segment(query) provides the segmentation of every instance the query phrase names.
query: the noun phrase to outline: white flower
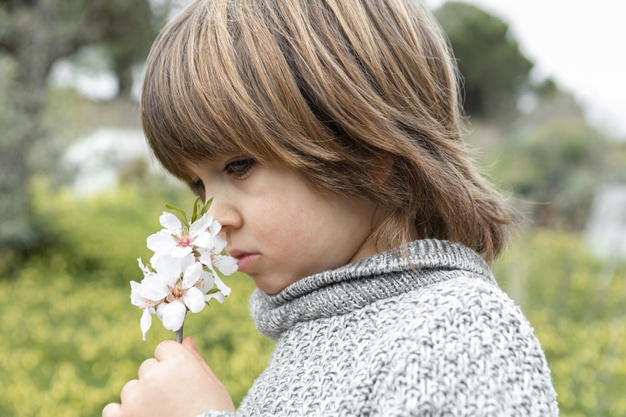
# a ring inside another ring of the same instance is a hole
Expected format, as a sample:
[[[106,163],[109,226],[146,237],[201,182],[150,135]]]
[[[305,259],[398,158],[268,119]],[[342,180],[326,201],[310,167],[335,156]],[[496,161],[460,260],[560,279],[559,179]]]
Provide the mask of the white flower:
[[[147,247],[156,253],[151,263],[154,263],[158,257],[165,254],[175,257],[182,257],[192,253],[195,248],[207,248],[212,246],[212,239],[214,235],[210,229],[220,225],[215,222],[211,214],[205,213],[201,218],[194,222],[187,229],[174,214],[164,211],[159,220],[164,229],[152,235],[147,238]]]
[[[203,309],[207,301],[214,298],[221,302],[223,301],[223,294],[206,294],[214,287],[214,281],[211,274],[204,270],[202,264],[196,261],[193,253],[181,258],[162,256],[158,258],[153,273],[139,260],[140,267],[144,272],[145,276],[141,283],[131,282],[131,303],[144,309],[140,325],[145,341],[145,334],[151,325],[151,314],[156,314],[162,321],[165,328],[175,331],[181,329],[187,309],[195,314]]]
[[[214,227],[213,223],[210,231],[213,242],[213,245],[199,250],[200,255],[199,260],[202,264],[207,266],[212,271],[216,285],[219,290],[224,296],[228,296],[231,290],[219,277],[215,269],[218,269],[223,275],[228,276],[237,271],[237,264],[235,259],[230,256],[221,254],[226,246],[226,241],[221,237],[218,234],[221,229],[221,225],[216,221]]]
[[[159,288],[160,277],[155,273],[148,269],[139,258],[138,261],[140,268],[144,273],[144,278],[140,284],[134,281],[130,281],[131,289],[131,303],[140,308],[144,309],[140,322],[140,328],[142,332],[142,337],[145,342],[146,338],[146,333],[151,326],[152,320],[151,314],[156,314],[155,307],[162,303],[164,295],[154,290]]]
[[[155,267],[159,279],[150,282],[150,287],[146,289],[146,296],[148,292],[163,298],[163,302],[159,304],[156,311],[158,316],[163,322],[165,328],[175,331],[181,328],[187,309],[195,314],[205,307],[204,292],[196,286],[202,275],[207,273],[202,268],[201,264],[196,262],[194,255],[190,254],[182,258],[178,258],[163,256],[158,258]]]
[[[230,275],[238,269],[234,258],[222,254],[227,242],[218,235],[222,226],[207,212],[211,202],[204,204],[198,199],[195,203],[190,225],[185,213],[174,207],[166,205],[171,212],[163,212],[159,219],[163,229],[147,238],[147,247],[155,252],[147,266],[138,258],[139,266],[145,276],[140,283],[131,280],[131,303],[144,310],[140,322],[140,327],[144,338],[152,323],[152,315],[156,314],[166,328],[177,332],[177,340],[182,340],[182,327],[187,310],[195,313],[200,312],[211,299],[215,299],[221,303],[231,290],[222,281],[217,271],[224,275]]]
[[[142,332],[142,336],[144,341],[146,340],[146,333],[149,329],[151,327],[152,319],[151,315],[156,313],[154,306],[157,304],[153,301],[145,298],[140,295],[139,294],[141,288],[141,284],[131,280],[131,303],[136,306],[145,309],[140,320],[140,328]]]

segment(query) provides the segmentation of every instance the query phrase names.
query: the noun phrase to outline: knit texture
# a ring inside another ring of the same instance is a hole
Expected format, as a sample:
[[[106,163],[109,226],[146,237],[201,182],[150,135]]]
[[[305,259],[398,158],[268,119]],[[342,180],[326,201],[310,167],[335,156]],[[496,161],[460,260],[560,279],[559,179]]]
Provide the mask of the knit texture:
[[[460,245],[438,240],[423,240],[411,243],[408,248],[409,264],[402,251],[387,252],[299,280],[276,295],[254,291],[250,302],[251,314],[260,332],[276,340],[276,345],[268,366],[255,382],[236,413],[240,416],[558,416],[556,397],[545,357],[530,325],[519,308],[499,289],[487,265],[476,253]]]

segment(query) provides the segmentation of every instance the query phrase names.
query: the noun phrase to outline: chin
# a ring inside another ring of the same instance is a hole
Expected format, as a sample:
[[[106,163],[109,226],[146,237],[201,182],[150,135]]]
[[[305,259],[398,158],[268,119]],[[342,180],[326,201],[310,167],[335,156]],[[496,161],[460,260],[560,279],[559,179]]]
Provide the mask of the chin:
[[[267,276],[259,275],[255,276],[250,276],[258,289],[268,294],[273,295],[280,293],[284,289],[292,283],[298,280],[297,279],[291,280],[277,279],[276,276]]]

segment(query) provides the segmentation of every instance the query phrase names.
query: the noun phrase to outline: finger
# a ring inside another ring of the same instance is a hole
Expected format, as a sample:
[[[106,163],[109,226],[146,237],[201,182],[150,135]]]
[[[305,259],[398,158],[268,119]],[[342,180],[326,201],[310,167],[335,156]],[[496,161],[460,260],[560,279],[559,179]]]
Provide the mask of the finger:
[[[213,378],[218,379],[217,377],[205,360],[204,358],[198,350],[192,337],[188,337],[183,340],[182,344],[193,356],[196,359],[200,362],[203,367]]]
[[[192,337],[186,337],[182,342],[183,347],[185,347],[188,351],[192,353],[194,357],[203,362],[205,361],[203,357],[198,350]]]
[[[102,417],[120,417],[121,415],[121,405],[116,403],[111,403],[104,407],[104,408],[102,412]]]
[[[182,348],[181,344],[170,340],[166,340],[158,344],[155,349],[155,353],[154,357],[160,362],[176,356],[181,354],[181,350],[184,352],[185,349]]]
[[[123,404],[127,402],[132,398],[132,394],[134,391],[134,387],[138,384],[138,380],[131,380],[125,384],[120,394],[121,403]]]
[[[138,371],[138,375],[139,379],[146,378],[159,362],[154,358],[152,358],[145,360],[140,366]]]

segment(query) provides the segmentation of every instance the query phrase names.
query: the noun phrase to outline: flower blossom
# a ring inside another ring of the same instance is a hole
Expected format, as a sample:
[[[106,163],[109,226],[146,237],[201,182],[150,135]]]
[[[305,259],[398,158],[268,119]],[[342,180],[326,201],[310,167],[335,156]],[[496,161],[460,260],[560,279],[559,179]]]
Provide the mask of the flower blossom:
[[[141,259],[137,259],[144,276],[141,282],[131,281],[131,303],[144,310],[140,322],[143,340],[152,322],[152,315],[157,315],[166,329],[176,331],[182,340],[182,328],[187,311],[194,313],[200,312],[212,298],[222,303],[231,290],[221,279],[219,274],[230,275],[237,270],[236,259],[224,254],[225,240],[217,235],[222,227],[207,211],[211,201],[200,208],[200,200],[196,200],[191,225],[187,220],[186,214],[178,209],[168,206],[175,213],[163,212],[159,220],[164,229],[148,237],[146,246],[155,252],[148,265],[144,265]]]
[[[191,253],[196,249],[207,249],[211,247],[213,238],[221,228],[218,222],[213,220],[212,214],[205,213],[201,218],[194,222],[188,227],[184,226],[180,219],[174,214],[164,211],[159,220],[164,229],[152,235],[147,238],[147,247],[155,252],[155,258],[150,262],[152,263],[161,255],[166,254],[175,257],[182,257]],[[217,228],[217,232],[213,231]]]
[[[221,229],[221,225],[215,221],[217,227],[211,227],[211,236],[213,241],[213,245],[199,249],[199,261],[210,269],[213,274],[215,280],[215,284],[222,293],[227,297],[230,293],[230,288],[225,285],[215,270],[217,268],[222,274],[227,276],[233,274],[237,269],[237,264],[235,259],[230,256],[222,254],[226,246],[226,242],[221,236],[217,235]]]

